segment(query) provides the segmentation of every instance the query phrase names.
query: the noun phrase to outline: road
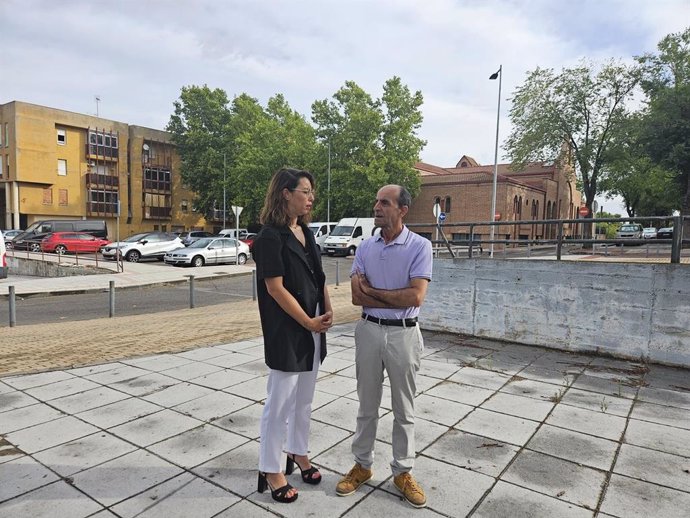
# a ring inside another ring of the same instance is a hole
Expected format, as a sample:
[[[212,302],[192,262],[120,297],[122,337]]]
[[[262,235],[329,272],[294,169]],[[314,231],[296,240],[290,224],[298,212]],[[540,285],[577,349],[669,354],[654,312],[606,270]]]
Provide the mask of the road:
[[[71,295],[37,296],[26,298],[16,297],[16,315],[17,325],[22,325],[69,321],[88,320],[109,316],[109,294],[105,291]],[[189,307],[190,292],[188,284],[149,286],[140,288],[116,290],[115,299],[115,316],[154,314],[167,311],[183,309]],[[195,308],[242,300],[252,300],[252,275],[244,275],[233,277],[218,277],[206,280],[195,280]],[[332,258],[324,255],[322,260],[328,284],[336,282],[336,265],[339,270],[339,282],[349,282],[349,272],[352,262],[351,258]],[[7,301],[0,299],[0,327],[9,327],[9,307]],[[160,267],[165,268],[171,267],[160,263]],[[251,261],[246,264],[252,266]]]

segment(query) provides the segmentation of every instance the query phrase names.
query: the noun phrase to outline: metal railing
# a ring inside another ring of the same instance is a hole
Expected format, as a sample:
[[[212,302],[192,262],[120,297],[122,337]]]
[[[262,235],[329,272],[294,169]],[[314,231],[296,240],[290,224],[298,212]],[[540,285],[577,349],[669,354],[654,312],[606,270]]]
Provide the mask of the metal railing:
[[[481,222],[430,223],[407,224],[413,231],[420,232],[423,228],[438,232],[438,239],[430,239],[435,247],[446,249],[454,259],[459,247],[467,248],[467,257],[472,258],[479,250],[481,254],[487,245],[502,245],[508,247],[547,245],[556,245],[556,259],[561,260],[564,246],[572,244],[589,245],[582,248],[592,248],[598,245],[624,245],[649,244],[651,240],[656,244],[671,244],[670,263],[679,263],[683,246],[690,247],[690,239],[683,237],[683,221],[690,221],[690,216],[675,216],[671,217],[632,217],[610,218],[558,219]],[[613,239],[584,237],[591,234],[592,225],[603,223],[639,222],[657,222],[664,223],[672,221],[673,233],[671,238],[661,239],[637,239],[623,238]],[[542,229],[555,237],[543,238],[529,238],[483,239],[477,236],[477,229],[503,226],[536,228],[543,225]],[[446,232],[450,229],[467,229],[468,238],[460,239],[448,239]],[[571,224],[572,235],[565,235],[564,227]]]

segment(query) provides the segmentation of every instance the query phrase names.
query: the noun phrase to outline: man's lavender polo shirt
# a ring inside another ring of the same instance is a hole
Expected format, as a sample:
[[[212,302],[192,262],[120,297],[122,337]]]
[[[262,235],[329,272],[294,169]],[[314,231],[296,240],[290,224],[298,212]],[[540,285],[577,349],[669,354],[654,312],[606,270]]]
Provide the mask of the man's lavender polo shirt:
[[[390,243],[386,244],[382,236],[378,234],[363,241],[357,249],[351,272],[351,276],[358,272],[365,274],[372,287],[387,290],[401,289],[410,286],[410,279],[421,278],[431,281],[432,271],[432,247],[430,241],[411,231],[404,225],[402,232]],[[363,307],[363,311],[373,317],[389,319],[399,319],[415,317],[419,314],[419,307],[397,308],[377,308]]]

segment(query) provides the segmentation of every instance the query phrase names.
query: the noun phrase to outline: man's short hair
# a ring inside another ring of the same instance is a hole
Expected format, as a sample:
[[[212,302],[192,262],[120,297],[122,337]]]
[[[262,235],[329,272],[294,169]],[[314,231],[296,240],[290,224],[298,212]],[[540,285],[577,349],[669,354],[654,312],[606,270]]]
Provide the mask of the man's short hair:
[[[412,202],[412,198],[410,193],[404,186],[400,186],[400,191],[398,199],[398,206],[401,207],[405,206],[410,207]]]

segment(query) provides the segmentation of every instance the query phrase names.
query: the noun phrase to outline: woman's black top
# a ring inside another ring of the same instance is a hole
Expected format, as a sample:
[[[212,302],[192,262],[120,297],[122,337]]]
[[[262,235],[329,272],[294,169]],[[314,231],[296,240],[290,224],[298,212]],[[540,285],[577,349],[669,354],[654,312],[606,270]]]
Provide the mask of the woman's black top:
[[[256,266],[258,303],[264,340],[265,360],[269,368],[289,372],[311,371],[313,366],[314,344],[312,333],[286,313],[270,295],[267,290],[265,279],[273,277],[283,277],[283,286],[292,294],[303,309],[311,317],[316,316],[317,304],[320,309],[319,316],[325,312],[324,296],[325,276],[322,268],[320,256],[313,234],[306,225],[301,224],[307,246],[303,246],[287,226],[279,227],[265,225],[254,240],[252,253]],[[321,363],[326,356],[326,334],[321,333]]]

